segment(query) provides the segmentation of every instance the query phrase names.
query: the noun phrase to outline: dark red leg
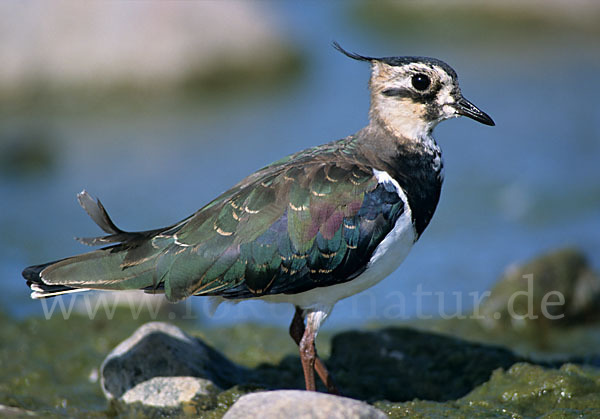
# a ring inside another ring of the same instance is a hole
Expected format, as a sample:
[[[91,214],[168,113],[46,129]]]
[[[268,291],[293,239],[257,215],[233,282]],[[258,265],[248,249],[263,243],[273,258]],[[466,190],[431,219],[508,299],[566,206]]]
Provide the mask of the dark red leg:
[[[316,331],[306,327],[304,321],[301,308],[296,307],[295,314],[289,329],[290,336],[299,346],[301,360],[305,378],[306,389],[315,391],[316,387],[314,373],[315,369],[330,394],[340,394],[333,382],[332,378],[324,364],[317,355],[315,345],[315,337]]]

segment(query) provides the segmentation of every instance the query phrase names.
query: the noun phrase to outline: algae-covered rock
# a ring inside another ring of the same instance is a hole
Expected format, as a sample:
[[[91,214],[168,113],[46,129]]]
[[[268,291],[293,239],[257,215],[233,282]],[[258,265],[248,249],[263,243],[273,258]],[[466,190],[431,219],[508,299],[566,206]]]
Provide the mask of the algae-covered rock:
[[[302,417],[318,419],[371,418],[376,419],[387,418],[384,413],[363,402],[343,397],[320,393],[295,390],[281,390],[279,391],[261,392],[249,394],[242,397],[229,409],[223,418],[228,419],[262,418],[267,419],[285,419],[293,417]]]
[[[108,399],[121,399],[125,402],[137,401],[151,405],[155,404],[155,394],[147,390],[154,388],[160,395],[161,404],[172,407],[179,404],[184,394],[182,391],[164,391],[159,389],[159,385],[179,388],[191,379],[199,392],[206,394],[214,392],[208,388],[228,388],[243,380],[244,369],[236,365],[200,340],[189,336],[175,326],[160,322],[153,322],[142,325],[132,336],[121,343],[108,355],[101,367],[101,386]],[[198,392],[187,392],[188,400],[192,399]],[[158,377],[162,378],[157,381],[149,381]],[[194,382],[193,377],[202,379]]]
[[[378,402],[374,404],[393,418],[407,417],[414,418],[447,417],[458,418],[525,418],[536,417],[553,418],[600,417],[600,370],[596,368],[575,366],[571,364],[565,364],[559,369],[553,369],[526,363],[517,363],[507,370],[497,369],[487,382],[479,386],[463,398],[445,403],[417,400],[405,403]]]
[[[495,405],[516,414],[527,416],[538,416],[552,412],[569,412],[573,415],[595,412],[595,416],[600,414],[600,371],[594,368],[569,364],[564,364],[558,369],[551,369],[525,363],[517,363],[506,371],[500,370],[495,371],[490,380],[477,388],[466,397],[465,401],[484,406]]]
[[[584,255],[577,250],[568,248],[544,254],[524,264],[509,268],[493,288],[490,296],[479,308],[483,326],[490,329],[512,328],[516,330],[523,330],[524,335],[534,332],[532,337],[541,338],[545,328],[568,325],[600,318],[600,278],[593,273]]]
[[[498,368],[507,368],[521,359],[508,350],[501,347],[467,342],[456,338],[403,328],[394,328],[390,327],[376,331],[364,332],[351,331],[336,335],[333,339],[331,356],[327,363],[343,395],[368,400],[406,401],[416,398],[440,401],[454,399],[464,395],[488,379],[493,371]]]

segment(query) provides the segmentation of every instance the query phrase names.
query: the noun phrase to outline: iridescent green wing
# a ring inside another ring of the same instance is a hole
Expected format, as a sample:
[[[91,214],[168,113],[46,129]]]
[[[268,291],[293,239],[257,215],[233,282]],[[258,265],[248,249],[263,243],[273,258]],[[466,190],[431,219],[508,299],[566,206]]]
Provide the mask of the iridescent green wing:
[[[241,298],[280,293],[293,293],[346,281],[362,272],[376,246],[390,230],[403,209],[403,205],[392,185],[378,184],[371,170],[338,153],[321,153],[309,154],[271,167],[259,176],[253,175],[232,189],[184,222],[153,240],[173,240],[160,257],[157,266],[155,284],[162,284],[170,300],[177,300],[190,295],[220,295],[227,298]]]

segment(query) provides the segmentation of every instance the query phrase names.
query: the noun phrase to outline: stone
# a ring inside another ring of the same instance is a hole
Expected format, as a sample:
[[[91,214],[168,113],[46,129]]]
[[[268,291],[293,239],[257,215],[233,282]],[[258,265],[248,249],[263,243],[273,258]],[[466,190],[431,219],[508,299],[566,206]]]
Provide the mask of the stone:
[[[121,400],[127,404],[132,403],[140,402],[144,405],[161,408],[175,408],[190,402],[198,397],[216,395],[221,390],[217,387],[215,387],[211,381],[205,379],[194,377],[155,377],[141,383],[128,390],[121,396]]]
[[[363,418],[387,418],[384,413],[366,403],[353,399],[321,393],[298,390],[279,390],[273,391],[252,393],[241,397],[227,412],[223,418],[228,419],[244,419],[250,417],[259,417],[265,419],[286,419],[291,417],[300,418],[324,419]]]
[[[496,370],[488,381],[477,387],[465,397],[445,403],[423,400],[415,400],[403,403],[376,402],[375,406],[394,418],[415,418],[448,417],[480,419],[494,417],[499,418],[512,417],[577,418],[600,417],[600,369],[564,363],[559,369],[545,367],[528,363],[517,363],[506,370],[500,369]]]
[[[100,371],[102,389],[107,399],[120,399],[125,402],[136,401],[151,405],[159,400],[161,404],[170,405],[176,404],[183,398],[193,398],[196,393],[206,394],[211,392],[210,388],[228,388],[241,381],[246,369],[233,363],[198,338],[191,337],[175,326],[160,322],[151,322],[143,325],[135,331],[133,335],[118,345],[106,358],[102,364]],[[189,391],[183,391],[184,385],[191,385]],[[166,400],[167,395],[173,397],[171,401]],[[160,390],[160,384],[164,389]]]
[[[3,70],[0,74],[0,92],[6,93],[35,88],[80,88],[100,90],[128,86],[146,90],[163,85],[175,85],[187,80],[204,80],[208,83],[225,71],[270,72],[273,77],[278,70],[284,70],[292,44],[264,8],[254,3],[204,2],[175,2],[167,6],[160,2],[126,2],[82,4],[78,2],[65,1],[54,4],[36,2],[26,5],[18,1],[13,0],[0,3],[0,32],[4,36],[0,54]],[[135,16],[136,22],[132,25],[131,16]],[[16,25],[15,15],[19,17]]]
[[[481,325],[488,329],[507,329],[522,330],[524,335],[531,334],[540,339],[539,333],[551,327],[558,327],[598,320],[598,312],[596,308],[600,302],[600,277],[592,271],[585,256],[581,251],[571,248],[564,248],[541,255],[523,264],[510,266],[494,286],[489,297],[478,309],[481,314]]]
[[[487,381],[497,368],[508,368],[516,362],[524,360],[509,350],[499,346],[475,343],[453,337],[405,328],[388,327],[374,331],[349,331],[335,335],[332,342],[331,356],[326,362],[341,393],[346,396],[370,401],[379,400],[387,400],[391,402],[402,402],[416,398],[439,401],[452,400],[463,396],[479,385]]]
[[[35,412],[23,409],[17,407],[7,406],[0,403],[0,416],[6,418],[10,418],[12,417],[19,418],[31,416],[33,417],[38,416]]]

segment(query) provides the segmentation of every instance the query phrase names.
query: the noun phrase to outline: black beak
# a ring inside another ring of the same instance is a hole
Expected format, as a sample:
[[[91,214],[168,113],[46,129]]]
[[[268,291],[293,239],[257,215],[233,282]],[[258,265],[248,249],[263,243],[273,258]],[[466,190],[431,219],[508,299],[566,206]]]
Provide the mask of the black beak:
[[[495,124],[491,117],[476,107],[476,106],[466,99],[461,97],[456,103],[455,108],[458,114],[461,115],[466,116],[485,125],[494,126]]]

